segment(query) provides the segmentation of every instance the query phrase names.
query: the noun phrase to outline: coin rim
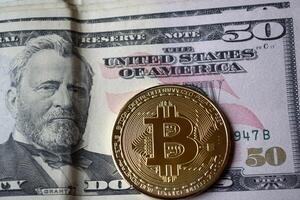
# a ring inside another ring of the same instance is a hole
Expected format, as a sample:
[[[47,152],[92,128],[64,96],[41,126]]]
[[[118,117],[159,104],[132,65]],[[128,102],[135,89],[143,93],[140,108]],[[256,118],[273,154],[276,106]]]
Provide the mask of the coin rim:
[[[202,193],[207,190],[214,184],[215,184],[225,170],[229,162],[229,158],[231,154],[232,150],[232,139],[231,137],[232,129],[230,125],[229,121],[225,115],[216,103],[215,103],[205,95],[205,93],[200,92],[196,90],[186,86],[177,84],[165,84],[161,85],[158,85],[150,87],[139,92],[130,98],[122,108],[121,108],[119,113],[116,119],[112,132],[112,151],[113,161],[119,173],[123,178],[125,180],[138,191],[142,194],[145,194],[151,197],[163,199],[175,199],[175,198],[179,199],[189,197],[196,196]],[[176,87],[181,89],[185,89],[193,92],[199,95],[207,100],[218,112],[221,116],[225,126],[224,126],[227,131],[227,137],[226,137],[228,145],[227,149],[227,154],[225,154],[223,163],[212,180],[211,178],[208,183],[200,190],[196,190],[186,195],[177,196],[169,197],[165,196],[161,196],[145,191],[139,187],[134,184],[128,177],[123,174],[123,172],[117,162],[117,159],[115,155],[116,153],[114,150],[114,138],[113,138],[118,119],[119,119],[121,113],[122,113],[126,110],[132,99],[134,99],[144,92],[155,89],[155,88],[159,88],[162,87]]]

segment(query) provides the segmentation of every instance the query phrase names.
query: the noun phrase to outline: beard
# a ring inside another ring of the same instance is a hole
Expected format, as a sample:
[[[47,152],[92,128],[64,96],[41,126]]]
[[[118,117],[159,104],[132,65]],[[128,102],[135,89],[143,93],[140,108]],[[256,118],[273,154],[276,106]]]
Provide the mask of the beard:
[[[84,133],[87,119],[87,113],[82,115],[76,114],[71,111],[67,111],[60,108],[50,108],[43,116],[39,118],[35,116],[29,108],[23,104],[20,104],[18,108],[18,113],[16,119],[17,130],[21,131],[27,138],[45,149],[52,152],[57,153],[70,153],[75,146],[78,145],[81,140]],[[81,118],[75,118],[79,116]]]

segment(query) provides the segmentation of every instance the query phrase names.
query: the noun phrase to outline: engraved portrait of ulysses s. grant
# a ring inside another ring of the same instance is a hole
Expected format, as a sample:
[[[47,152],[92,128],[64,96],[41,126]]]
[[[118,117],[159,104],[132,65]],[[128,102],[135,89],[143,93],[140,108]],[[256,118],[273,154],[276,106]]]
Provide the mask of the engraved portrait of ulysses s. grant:
[[[83,136],[85,131],[90,103],[94,72],[88,62],[79,54],[77,49],[63,37],[54,34],[32,38],[27,41],[24,49],[11,61],[10,82],[10,87],[6,95],[6,104],[15,121],[15,127],[7,141],[0,145],[0,182],[11,181],[19,181],[19,190],[14,191],[12,195],[21,194],[37,194],[36,188],[52,188],[75,187],[87,180],[99,180],[109,182],[120,178],[113,163],[111,156],[92,152],[85,150],[83,146]],[[9,187],[7,192],[0,191],[0,195],[10,195]]]

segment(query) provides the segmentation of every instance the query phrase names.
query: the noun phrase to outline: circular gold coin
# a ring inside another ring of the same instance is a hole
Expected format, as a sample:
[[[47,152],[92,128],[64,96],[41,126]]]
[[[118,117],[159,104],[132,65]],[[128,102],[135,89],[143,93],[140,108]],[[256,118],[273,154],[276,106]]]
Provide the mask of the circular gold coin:
[[[154,197],[163,198],[180,198],[202,192],[214,183],[219,177],[223,171],[228,160],[230,148],[230,129],[223,115],[213,102],[202,94],[186,87],[175,85],[164,85],[150,88],[136,95],[128,101],[121,111],[117,119],[113,130],[112,143],[114,160],[120,171],[123,177],[139,191]]]

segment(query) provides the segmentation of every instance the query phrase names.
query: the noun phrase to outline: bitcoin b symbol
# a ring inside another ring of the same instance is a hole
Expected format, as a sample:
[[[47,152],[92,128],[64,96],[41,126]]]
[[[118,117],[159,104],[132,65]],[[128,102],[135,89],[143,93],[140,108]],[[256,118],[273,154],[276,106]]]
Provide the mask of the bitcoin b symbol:
[[[193,130],[193,126],[190,120],[177,114],[175,105],[166,105],[169,103],[163,102],[161,103],[163,104],[157,107],[157,116],[153,118],[145,118],[143,123],[152,125],[152,142],[153,154],[146,159],[146,165],[153,166],[158,166],[159,171],[159,175],[164,178],[168,182],[173,180],[178,176],[181,165],[185,164],[192,161],[196,156],[198,152],[198,146],[196,142],[193,138],[189,137]],[[169,178],[166,179],[166,177],[171,177],[171,179]]]

